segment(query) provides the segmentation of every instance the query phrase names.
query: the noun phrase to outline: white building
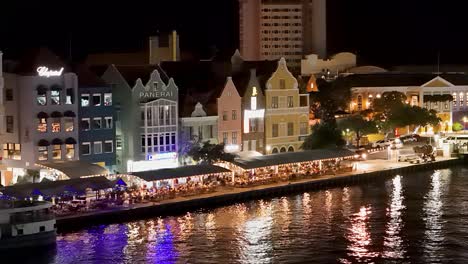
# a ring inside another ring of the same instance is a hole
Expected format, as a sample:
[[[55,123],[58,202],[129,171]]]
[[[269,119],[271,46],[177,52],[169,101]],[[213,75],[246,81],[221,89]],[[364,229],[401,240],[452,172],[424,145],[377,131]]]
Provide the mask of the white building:
[[[306,56],[306,58],[301,60],[301,73],[303,76],[318,75],[330,75],[337,76],[338,74],[356,66],[356,55],[352,53],[346,52],[336,54],[328,59],[319,59],[319,56],[316,54],[311,54]]]

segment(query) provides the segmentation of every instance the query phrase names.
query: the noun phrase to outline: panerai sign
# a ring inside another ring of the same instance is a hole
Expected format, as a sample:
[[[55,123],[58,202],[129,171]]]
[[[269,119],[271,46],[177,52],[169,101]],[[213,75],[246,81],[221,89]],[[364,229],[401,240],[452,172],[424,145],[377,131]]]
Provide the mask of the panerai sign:
[[[61,76],[64,70],[64,69],[62,66],[60,69],[56,70],[51,70],[47,67],[43,66],[41,66],[37,68],[37,72],[39,76],[44,77],[50,78],[49,77]]]
[[[145,90],[140,92],[140,99],[147,98],[157,98],[172,97],[173,95],[173,91],[168,90],[168,87],[164,85],[162,85],[161,89],[158,89],[157,85],[155,84],[153,89],[152,89],[148,86],[147,86],[143,89]]]

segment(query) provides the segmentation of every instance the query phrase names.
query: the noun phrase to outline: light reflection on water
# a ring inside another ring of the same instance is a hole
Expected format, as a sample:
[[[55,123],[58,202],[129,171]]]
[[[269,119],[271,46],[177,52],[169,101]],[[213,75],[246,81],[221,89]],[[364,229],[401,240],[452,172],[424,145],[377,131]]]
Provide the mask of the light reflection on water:
[[[387,261],[391,263],[431,263],[435,262],[464,263],[465,257],[462,252],[468,251],[466,240],[468,236],[468,214],[455,212],[468,198],[468,170],[456,169],[397,176],[387,180],[363,185],[337,188],[324,191],[315,191],[284,197],[254,201],[208,210],[193,212],[171,217],[155,218],[121,224],[105,225],[59,236],[56,252],[41,253],[46,255],[38,256],[36,261],[23,261],[22,263],[231,263],[379,263]],[[447,212],[453,218],[447,220]],[[446,202],[450,199],[457,202]]]

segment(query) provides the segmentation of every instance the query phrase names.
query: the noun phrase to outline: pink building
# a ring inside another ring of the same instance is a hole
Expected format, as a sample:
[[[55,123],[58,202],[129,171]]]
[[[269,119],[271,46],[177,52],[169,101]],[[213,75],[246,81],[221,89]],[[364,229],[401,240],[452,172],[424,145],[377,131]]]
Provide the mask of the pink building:
[[[222,141],[225,145],[225,150],[228,152],[236,152],[241,150],[241,133],[242,125],[241,98],[233,82],[231,77],[228,77],[226,83],[220,96],[217,100],[218,117],[218,139],[221,144]]]

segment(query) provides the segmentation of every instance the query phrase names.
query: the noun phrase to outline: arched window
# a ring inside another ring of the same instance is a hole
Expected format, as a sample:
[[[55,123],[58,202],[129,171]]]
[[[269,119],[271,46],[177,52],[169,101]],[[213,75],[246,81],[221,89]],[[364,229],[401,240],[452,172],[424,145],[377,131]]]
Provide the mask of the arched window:
[[[294,149],[291,145],[288,149],[288,152],[294,152]]]
[[[278,153],[278,149],[277,148],[273,148],[272,152],[273,154]]]
[[[286,148],[285,147],[281,147],[280,151],[281,153],[286,152]]]

